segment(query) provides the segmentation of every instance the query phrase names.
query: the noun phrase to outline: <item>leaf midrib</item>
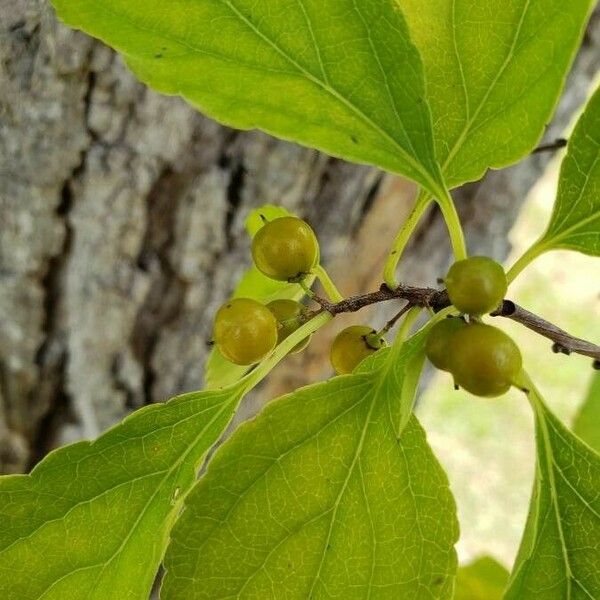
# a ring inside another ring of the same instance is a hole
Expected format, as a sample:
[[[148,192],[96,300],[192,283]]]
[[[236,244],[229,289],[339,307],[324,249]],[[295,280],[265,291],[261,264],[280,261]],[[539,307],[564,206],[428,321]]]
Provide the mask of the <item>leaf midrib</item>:
[[[314,589],[320,579],[321,572],[324,564],[336,519],[336,515],[350,479],[354,472],[355,467],[359,459],[370,422],[370,420],[377,398],[377,393],[381,386],[382,382],[382,378],[377,378],[377,384],[370,392],[372,396],[371,402],[369,408],[365,417],[365,421],[347,474],[340,489],[332,508],[332,513],[326,538],[324,542],[320,563],[313,578],[312,584],[307,597],[313,598]],[[373,373],[379,374],[379,369]]]
[[[573,575],[568,554],[568,550],[562,526],[562,521],[558,501],[558,497],[555,480],[554,467],[555,460],[547,426],[546,417],[541,408],[539,400],[535,405],[539,425],[542,435],[546,458],[546,471],[547,469],[551,496],[551,501],[554,508],[554,512],[561,545],[561,551],[567,575],[567,600],[571,599],[572,584],[571,582]]]
[[[309,15],[302,1],[303,0],[295,0],[300,7],[302,12],[309,31],[315,52],[316,55],[319,62],[321,73],[325,83],[329,86],[329,80],[322,58],[320,48],[317,41],[313,25]]]
[[[559,536],[561,544],[561,550],[566,570],[567,594],[567,600],[571,598],[573,584],[575,584],[593,600],[593,597],[587,589],[575,575],[572,570],[569,557],[569,550],[565,539],[558,498],[558,493],[555,476],[555,467],[566,481],[567,481],[554,457],[554,452],[548,428],[549,424],[555,432],[562,438],[552,423],[547,421],[545,413],[542,408],[541,401],[536,399],[535,408],[539,425],[542,432],[543,441],[546,452],[546,467],[548,474],[548,482],[550,486],[551,499],[554,509]],[[585,501],[578,492],[575,493],[588,509],[597,514]],[[569,486],[573,489],[572,485],[569,482]]]
[[[384,364],[370,375],[375,379],[376,383],[370,390],[372,398],[365,420],[353,459],[339,493],[334,503],[328,532],[321,558],[321,560],[308,595],[309,599],[313,597],[313,593],[321,572],[324,563],[332,533],[336,520],[336,514],[350,479],[353,474],[356,464],[360,464],[360,458],[366,437],[366,433],[371,423],[371,418],[374,408],[377,403],[382,386],[387,381],[387,377],[392,366],[392,361],[389,356]],[[416,500],[412,491],[412,486],[408,485],[414,502]],[[406,460],[404,453],[404,448],[402,448],[403,456]],[[420,522],[418,518],[417,520],[420,528]],[[393,423],[390,423],[393,431]],[[370,597],[370,587],[368,593]]]
[[[442,171],[446,174],[446,170],[460,150],[465,139],[471,128],[498,82],[508,67],[513,58],[514,52],[531,0],[526,0],[524,7],[517,26],[516,31],[510,46],[506,57],[483,97],[471,116],[467,119],[463,128],[459,136],[453,145],[447,157],[442,166]],[[465,95],[468,95],[468,90],[464,88]]]
[[[380,135],[392,143],[411,167],[425,179],[432,188],[432,191],[439,187],[437,183],[432,181],[429,173],[423,169],[420,163],[412,157],[396,139],[385,131],[383,127],[379,125],[368,116],[356,105],[342,95],[337,89],[316,77],[296,61],[284,50],[277,45],[274,41],[269,38],[253,23],[229,0],[221,0],[252,32],[263,40],[292,65],[303,75],[350,109]],[[398,119],[400,126],[405,129],[401,119]]]

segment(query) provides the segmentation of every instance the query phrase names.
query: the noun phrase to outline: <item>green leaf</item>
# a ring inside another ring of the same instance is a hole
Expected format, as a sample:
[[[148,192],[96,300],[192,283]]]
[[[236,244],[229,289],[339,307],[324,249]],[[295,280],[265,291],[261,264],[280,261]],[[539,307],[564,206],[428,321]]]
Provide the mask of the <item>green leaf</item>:
[[[444,599],[452,596],[456,559],[454,547],[458,535],[454,504],[445,474],[432,453],[414,415],[401,429],[403,410],[412,405],[416,385],[404,386],[405,379],[423,366],[423,332],[405,343],[380,351],[361,365],[357,372],[302,389],[269,405],[255,420],[242,426],[214,457],[205,476],[190,495],[184,511],[174,530],[165,561],[166,571],[162,593],[163,600],[202,598],[282,598],[304,600],[308,598],[378,598]]]
[[[600,453],[600,373],[596,373],[592,381],[588,394],[575,419],[573,430],[577,436],[588,444],[595,450]]]
[[[265,304],[275,299],[287,299],[300,300],[306,294],[300,285],[273,280],[262,274],[256,267],[252,266],[245,272],[236,288],[232,297],[241,297],[255,299]],[[213,348],[206,362],[205,371],[205,385],[207,389],[217,389],[225,387],[238,381],[249,371],[249,367],[236,365],[225,359],[216,347]],[[264,205],[250,212],[245,223],[248,234],[252,238],[264,223],[263,218],[270,220],[292,214],[284,208],[272,205]],[[306,283],[310,286],[314,280],[313,276],[306,278]]]
[[[536,392],[532,391],[530,396],[536,419],[537,457],[536,479],[526,528],[505,600],[588,600],[600,597],[600,457],[574,435],[550,412]]]
[[[581,41],[588,15],[595,4],[593,0],[444,0],[397,0],[405,14],[411,34],[421,54],[426,75],[427,95],[433,117],[436,152],[448,186],[455,187],[462,183],[479,179],[489,167],[498,168],[513,163],[531,151],[539,140],[553,112],[570,66]]]
[[[600,87],[590,99],[569,140],[568,150],[561,167],[557,197],[548,229],[542,238],[536,245],[540,252],[555,248],[575,250],[589,255],[600,256]]]
[[[186,394],[161,405],[154,405],[140,410],[93,442],[80,442],[51,453],[30,474],[0,477],[0,598],[19,600],[136,600],[147,600],[155,576],[166,546],[170,529],[181,508],[183,499],[195,481],[197,468],[208,450],[217,440],[227,425],[244,391],[244,383],[227,390]]]
[[[405,21],[393,0],[282,0],[263,2],[242,0],[52,0],[59,15],[66,23],[96,36],[123,53],[128,64],[142,81],[161,92],[180,95],[211,117],[240,129],[258,128],[282,138],[293,140],[342,158],[375,165],[410,177],[436,195],[445,187],[434,154],[431,119],[424,93],[423,73],[419,54],[410,40]]]
[[[332,319],[330,313],[323,313],[310,320],[282,342],[275,351],[243,380],[227,389],[186,394],[161,405],[153,405],[140,410],[93,442],[80,442],[51,453],[28,475],[0,477],[0,598],[13,600],[146,600],[164,552],[170,530],[182,507],[183,500],[196,480],[197,470],[207,452],[219,438],[229,422],[242,396],[265,377],[280,360],[300,341]]]
[[[505,588],[509,577],[507,569],[493,558],[488,556],[484,556],[479,558],[467,565],[463,566],[458,569],[456,582],[456,588],[454,600],[501,600]]]

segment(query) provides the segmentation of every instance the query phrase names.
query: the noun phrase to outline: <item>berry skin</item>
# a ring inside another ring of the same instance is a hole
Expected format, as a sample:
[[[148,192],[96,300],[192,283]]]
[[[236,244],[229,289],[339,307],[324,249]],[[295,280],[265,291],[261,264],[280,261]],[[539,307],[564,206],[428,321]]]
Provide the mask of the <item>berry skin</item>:
[[[435,367],[444,371],[450,371],[450,361],[449,344],[450,340],[457,331],[467,326],[463,319],[454,317],[449,317],[435,324],[431,329],[428,335],[425,348],[426,356]]]
[[[474,256],[457,262],[452,265],[446,277],[445,282],[450,300],[455,307],[461,312],[473,315],[481,315],[492,311],[496,309],[506,294],[508,285],[506,275],[502,266],[488,257],[480,256]]]
[[[480,323],[474,323],[461,328],[452,335],[448,345],[450,360],[451,371],[454,376],[456,384],[475,395],[485,397],[494,397],[499,396],[507,392],[521,371],[522,361],[520,350],[512,339],[498,328]]]
[[[277,343],[277,322],[275,316],[267,307],[252,299],[242,298],[236,298],[225,303],[217,312],[214,325],[214,340],[221,354],[229,361],[239,365],[249,365],[259,362],[274,349]]]
[[[318,241],[311,227],[304,221],[292,216],[278,218],[266,223],[256,234],[252,243],[252,254],[255,265],[263,274],[272,279],[283,281],[288,281],[298,279],[311,271],[318,261],[319,251]]]
[[[376,331],[368,326],[355,325],[348,327],[340,332],[334,340],[330,352],[330,361],[336,373],[340,375],[345,374],[352,373],[359,363],[385,345],[385,341],[381,338],[376,338]]]
[[[276,318],[278,325],[278,335],[277,344],[279,344],[290,335],[297,330],[302,323],[300,317],[306,313],[306,308],[299,302],[289,299],[279,299],[271,302],[266,305]],[[300,341],[290,352],[290,354],[302,351],[310,343],[311,335]]]

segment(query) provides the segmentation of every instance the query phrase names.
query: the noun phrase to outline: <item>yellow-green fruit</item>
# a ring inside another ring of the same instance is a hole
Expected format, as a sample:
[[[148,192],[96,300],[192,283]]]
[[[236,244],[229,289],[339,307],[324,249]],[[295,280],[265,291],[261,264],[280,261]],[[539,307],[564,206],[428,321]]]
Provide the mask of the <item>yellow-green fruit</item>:
[[[276,318],[278,325],[278,336],[277,345],[298,329],[302,322],[300,317],[306,313],[306,307],[299,302],[289,299],[279,299],[271,302],[266,305]],[[310,341],[310,335],[293,347],[290,353],[297,353],[304,349]]]
[[[452,265],[445,279],[448,295],[453,305],[461,312],[474,315],[479,315],[491,312],[499,306],[506,293],[508,285],[506,275],[502,266],[490,258],[482,256],[474,256],[457,262]]]
[[[339,333],[334,340],[330,352],[330,361],[337,375],[352,373],[359,363],[385,345],[385,341],[381,338],[376,337],[377,332],[368,326],[361,326],[357,325],[348,327]]]
[[[249,365],[259,362],[270,352],[274,349],[277,343],[277,322],[272,312],[264,305],[252,299],[242,298],[237,298],[231,300],[222,306],[216,314],[214,326],[214,340],[221,354],[228,360],[239,365]]]
[[[454,317],[449,317],[435,324],[431,329],[428,335],[425,348],[426,355],[435,367],[441,370],[450,371],[450,363],[449,342],[455,332],[462,328],[467,326],[465,322],[462,318]]]
[[[310,272],[317,262],[319,253],[318,241],[311,227],[304,221],[295,217],[280,217],[265,224],[255,235],[252,245],[252,254],[255,265],[264,275],[275,280],[286,281],[297,279]]]
[[[522,368],[522,357],[519,349],[513,340],[507,335],[496,327],[479,323],[474,323],[461,328],[451,336],[448,346],[450,358],[450,369],[457,385],[477,396],[493,397],[505,394],[514,383]]]

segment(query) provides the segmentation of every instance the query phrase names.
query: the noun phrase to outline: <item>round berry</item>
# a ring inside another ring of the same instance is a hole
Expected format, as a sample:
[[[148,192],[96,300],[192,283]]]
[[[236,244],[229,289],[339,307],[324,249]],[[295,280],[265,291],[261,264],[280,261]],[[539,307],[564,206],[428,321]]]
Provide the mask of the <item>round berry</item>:
[[[264,275],[275,280],[286,281],[295,280],[310,272],[317,262],[319,254],[318,241],[311,227],[304,221],[292,216],[278,218],[266,223],[256,234],[252,243],[252,254],[255,265]]]
[[[449,317],[435,324],[431,329],[427,337],[425,349],[426,355],[433,365],[439,369],[445,371],[450,371],[450,355],[448,346],[451,339],[455,332],[466,326],[465,322],[462,318],[454,317]]]
[[[506,293],[508,285],[506,275],[502,266],[488,257],[480,256],[474,256],[457,262],[452,265],[445,279],[448,295],[453,305],[461,312],[474,315],[479,315],[491,312],[499,306]]]
[[[451,370],[457,385],[477,396],[492,397],[501,395],[508,391],[521,371],[522,361],[520,350],[512,339],[498,328],[480,323],[474,323],[461,328],[451,336],[448,346]]]
[[[307,312],[305,306],[298,302],[290,299],[279,299],[271,302],[266,305],[276,318],[278,325],[278,335],[277,344],[279,344],[301,326],[303,322],[301,318]],[[290,353],[296,353],[301,351],[307,346],[310,341],[310,334],[291,349]]]
[[[377,332],[368,326],[355,325],[348,327],[340,332],[334,340],[330,352],[330,361],[337,375],[352,373],[359,363],[385,345],[385,340],[377,337]]]
[[[276,347],[278,331],[276,318],[268,308],[255,300],[244,298],[237,298],[231,300],[222,306],[217,312],[214,325],[214,340],[221,354],[228,360],[239,365],[250,365],[260,361]]]

